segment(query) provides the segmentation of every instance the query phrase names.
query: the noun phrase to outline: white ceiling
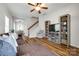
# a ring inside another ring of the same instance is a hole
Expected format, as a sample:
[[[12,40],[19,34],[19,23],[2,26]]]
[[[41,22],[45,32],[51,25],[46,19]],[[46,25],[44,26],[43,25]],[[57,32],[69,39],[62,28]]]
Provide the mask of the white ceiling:
[[[56,10],[60,10],[59,9],[67,6],[71,4],[65,3],[47,3],[45,4],[49,7],[48,8],[47,10],[42,10],[42,13],[41,14],[37,14],[39,13],[35,11],[34,12],[30,12],[30,9],[31,11],[32,7],[26,3],[8,3],[6,4],[9,9],[10,12],[14,18],[19,18],[26,19],[28,17],[35,17],[33,16],[37,17],[41,16],[45,14],[48,14],[52,12],[52,13],[56,11]]]

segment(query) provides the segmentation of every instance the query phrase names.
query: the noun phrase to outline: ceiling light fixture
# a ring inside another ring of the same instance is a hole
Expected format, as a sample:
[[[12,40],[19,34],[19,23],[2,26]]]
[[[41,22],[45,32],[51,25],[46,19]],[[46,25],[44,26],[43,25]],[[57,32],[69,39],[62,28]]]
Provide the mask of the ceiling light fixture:
[[[30,5],[34,7],[32,10],[29,11],[32,12],[35,10],[38,11],[39,14],[41,14],[41,10],[44,9],[48,9],[48,8],[45,4],[41,3],[37,3],[33,4],[35,3],[31,4],[33,3],[28,3],[28,5]]]
[[[35,10],[39,11],[41,9],[38,5],[36,8],[35,6]]]

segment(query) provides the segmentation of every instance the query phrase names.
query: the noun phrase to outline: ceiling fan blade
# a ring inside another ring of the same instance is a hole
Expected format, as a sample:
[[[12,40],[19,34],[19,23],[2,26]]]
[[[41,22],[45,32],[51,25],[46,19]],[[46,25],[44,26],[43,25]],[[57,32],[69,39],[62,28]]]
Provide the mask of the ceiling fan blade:
[[[42,3],[39,3],[40,6]]]
[[[27,5],[36,6],[30,3],[28,3],[29,4]]]
[[[33,9],[29,12],[32,12],[36,9]]]
[[[43,4],[41,3],[36,3],[36,6]]]
[[[41,14],[41,11],[39,9],[38,13]]]
[[[40,5],[38,4],[40,3],[36,3],[36,6]]]
[[[48,7],[40,7],[43,9],[48,9]]]

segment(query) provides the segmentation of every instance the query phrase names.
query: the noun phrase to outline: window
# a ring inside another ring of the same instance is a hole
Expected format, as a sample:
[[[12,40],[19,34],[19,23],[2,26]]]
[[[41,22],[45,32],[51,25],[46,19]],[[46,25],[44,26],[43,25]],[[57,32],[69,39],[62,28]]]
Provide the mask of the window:
[[[23,21],[20,20],[16,22],[16,29],[17,31],[22,30],[24,29],[23,25]]]
[[[9,32],[9,19],[6,15],[5,18],[5,33]]]
[[[23,26],[22,23],[18,23],[17,26],[17,30],[23,30]]]

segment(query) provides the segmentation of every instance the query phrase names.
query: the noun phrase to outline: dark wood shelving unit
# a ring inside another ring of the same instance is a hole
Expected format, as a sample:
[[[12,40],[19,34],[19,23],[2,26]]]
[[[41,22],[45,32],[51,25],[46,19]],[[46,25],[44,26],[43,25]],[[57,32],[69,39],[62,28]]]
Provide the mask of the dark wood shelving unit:
[[[48,36],[49,32],[49,29],[50,21],[45,21],[45,36]]]
[[[60,40],[61,43],[66,45],[69,46],[70,44],[70,15],[68,13],[67,15],[61,16],[60,19],[60,39],[61,41]]]

